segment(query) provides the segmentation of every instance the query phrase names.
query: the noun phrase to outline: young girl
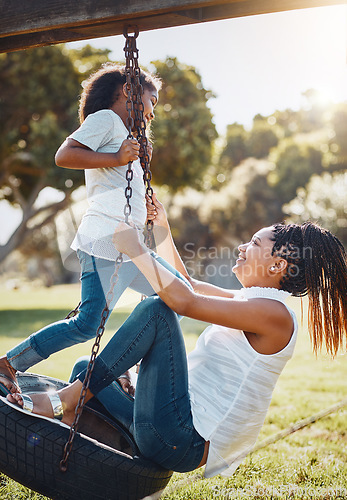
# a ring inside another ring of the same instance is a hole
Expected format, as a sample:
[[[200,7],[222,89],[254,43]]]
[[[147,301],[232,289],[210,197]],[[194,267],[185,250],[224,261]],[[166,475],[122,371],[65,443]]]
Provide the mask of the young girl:
[[[110,279],[115,269],[115,263],[118,253],[112,243],[112,236],[118,222],[124,220],[125,190],[128,184],[126,177],[129,161],[133,161],[132,169],[133,173],[130,221],[139,229],[145,226],[147,215],[143,174],[139,159],[139,145],[136,139],[128,139],[126,124],[128,113],[126,106],[127,98],[125,68],[114,64],[107,64],[87,80],[81,97],[79,113],[81,125],[62,145],[56,153],[56,164],[67,169],[84,169],[89,207],[83,218],[72,246],[77,252],[81,266],[81,301],[80,312],[76,317],[56,322],[35,333],[8,352],[6,356],[0,358],[0,392],[17,391],[15,374],[17,370],[24,371],[53,353],[80,342],[84,342],[94,337],[101,318],[101,313],[105,305],[105,297],[110,287]],[[109,307],[111,312],[124,290],[130,287],[148,296],[154,293],[152,288],[131,261],[124,256],[125,261],[120,270],[112,302]],[[143,87],[144,120],[149,125],[154,116],[154,109],[157,103],[161,84],[158,79],[142,71],[140,75],[140,81]],[[125,377],[121,382],[125,386],[129,383]]]
[[[146,457],[168,469],[185,473],[206,463],[205,476],[210,477],[216,474],[231,475],[253,447],[265,418],[276,382],[284,366],[293,353],[297,334],[297,323],[294,312],[285,305],[286,297],[309,295],[309,329],[315,351],[324,344],[331,355],[346,347],[347,313],[346,295],[347,287],[346,256],[342,244],[329,232],[309,222],[302,225],[276,225],[259,230],[248,243],[239,246],[239,257],[233,269],[243,287],[240,291],[229,291],[190,279],[193,290],[157,262],[139,240],[137,231],[121,222],[116,230],[114,240],[117,249],[127,254],[152,284],[159,297],[151,297],[140,303],[96,359],[86,400],[96,396],[133,434],[140,451]],[[23,395],[9,395],[8,400],[38,414],[60,418],[68,424],[72,423],[85,372],[81,371],[75,382],[58,392],[55,399],[45,394]],[[176,313],[212,323],[199,337],[195,350],[186,358],[183,339]],[[110,385],[124,371],[135,364],[140,358],[142,362],[137,382],[135,400]],[[162,206],[154,195],[153,219],[162,230],[170,231]],[[175,252],[178,271],[188,276],[170,238],[166,238],[167,249]]]

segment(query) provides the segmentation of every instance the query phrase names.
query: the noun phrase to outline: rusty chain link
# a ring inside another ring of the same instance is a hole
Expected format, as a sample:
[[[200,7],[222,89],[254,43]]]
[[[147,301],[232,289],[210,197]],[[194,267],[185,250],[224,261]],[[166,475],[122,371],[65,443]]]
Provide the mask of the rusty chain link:
[[[138,36],[138,31],[136,27],[133,36],[129,35],[129,27],[125,27],[124,34],[126,41],[124,49],[126,62],[126,70],[125,68],[127,94],[126,109],[128,113],[126,124],[128,131],[128,139],[133,138],[133,131],[136,130],[137,134],[137,138],[140,144],[140,162],[144,172],[143,178],[146,188],[146,194],[152,197],[153,192],[150,182],[152,177],[150,172],[149,159],[147,148],[148,144],[148,140],[146,136],[146,124],[144,118],[144,108],[142,100],[143,88],[140,82],[140,69],[138,63],[138,50],[136,46],[136,39]],[[77,431],[79,420],[81,416],[95,361],[97,355],[100,347],[100,341],[105,329],[105,325],[110,312],[109,308],[114,297],[114,290],[119,278],[119,270],[123,262],[123,256],[120,252],[115,263],[115,269],[110,281],[110,289],[106,297],[106,304],[101,314],[101,320],[97,330],[95,339],[78,403],[75,410],[75,417],[70,429],[70,433],[67,441],[64,447],[63,456],[60,462],[60,469],[63,473],[67,470],[67,462],[72,449],[74,437]],[[132,162],[130,160],[126,174],[127,185],[125,189],[125,193],[126,203],[124,207],[125,222],[128,223],[131,212],[130,200],[132,196],[132,190],[131,183],[133,176]],[[149,247],[152,243],[152,224],[147,222],[147,234],[146,239]],[[66,318],[74,317],[78,312],[79,304]]]
[[[65,318],[65,319],[69,319],[75,316],[79,313],[79,308],[81,304],[81,301],[80,301],[77,306],[73,310],[69,312]]]

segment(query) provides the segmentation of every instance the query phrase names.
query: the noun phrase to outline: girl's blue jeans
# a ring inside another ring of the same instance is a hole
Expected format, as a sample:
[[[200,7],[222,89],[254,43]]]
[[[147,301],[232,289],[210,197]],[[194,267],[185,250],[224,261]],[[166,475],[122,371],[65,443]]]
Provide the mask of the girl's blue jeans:
[[[110,280],[115,268],[115,263],[112,261],[96,258],[82,251],[77,251],[81,266],[81,302],[79,314],[72,318],[55,322],[34,333],[7,353],[7,358],[14,369],[24,371],[56,352],[76,344],[87,341],[95,337],[97,329],[100,323],[101,315],[105,305],[106,297],[110,287]],[[114,296],[109,308],[111,312],[123,292],[129,287],[148,296],[154,294],[153,289],[145,278],[131,261],[123,263],[118,273],[119,278],[114,290]],[[162,259],[154,254],[157,260],[174,274],[184,280],[186,279],[172,267]]]
[[[140,452],[146,457],[168,469],[180,472],[185,472],[195,469],[203,458],[205,441],[195,430],[193,425],[188,387],[188,375],[186,354],[183,337],[177,316],[157,295],[143,300],[116,333],[96,359],[89,386],[91,391],[114,417],[122,423],[133,435]],[[142,359],[134,398],[125,393],[115,381],[122,374]],[[70,381],[77,377],[83,382],[87,360],[79,360],[74,367]]]

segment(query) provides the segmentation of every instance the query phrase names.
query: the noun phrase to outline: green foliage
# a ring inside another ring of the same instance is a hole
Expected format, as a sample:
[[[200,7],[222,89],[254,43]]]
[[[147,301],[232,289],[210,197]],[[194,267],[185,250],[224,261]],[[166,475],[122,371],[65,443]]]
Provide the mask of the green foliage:
[[[152,127],[155,144],[155,151],[152,161],[153,178],[156,184],[166,185],[173,193],[184,186],[201,187],[204,173],[210,164],[212,155],[212,144],[217,135],[207,103],[212,94],[203,87],[200,76],[193,67],[187,66],[178,62],[176,58],[168,58],[163,62],[157,61],[153,63],[157,73],[162,79],[164,84],[160,93],[159,102],[155,110],[156,118]]]
[[[323,171],[322,162],[322,153],[308,143],[296,141],[293,137],[282,141],[276,150],[273,150],[270,158],[276,166],[269,176],[269,184],[274,187],[279,199],[282,203],[286,203],[295,197],[297,189],[305,186],[313,174],[319,174]]]
[[[219,190],[211,190],[202,194],[188,188],[182,191],[181,195],[174,196],[172,200],[172,209],[168,211],[173,235],[178,248],[184,256],[185,243],[191,242],[197,247],[231,246],[239,244],[240,240],[245,241],[262,226],[270,225],[283,219],[282,204],[273,188],[268,183],[268,176],[274,165],[268,161],[249,158],[231,171],[229,181],[223,183]]]
[[[30,197],[37,184],[42,187],[49,186],[64,188],[65,179],[72,177],[78,186],[82,181],[82,176],[73,172],[68,175],[59,171],[54,162],[54,155],[58,147],[75,124],[76,103],[79,90],[79,82],[70,60],[64,56],[60,47],[44,47],[40,48],[0,55],[0,69],[2,76],[0,84],[0,111],[2,119],[0,125],[0,161],[2,165],[3,174],[1,179],[2,197],[14,203],[18,203],[18,193],[27,201]]]
[[[80,82],[87,78],[90,74],[98,70],[102,64],[109,62],[109,55],[112,50],[106,49],[98,49],[88,44],[78,49],[68,49],[64,46],[63,52],[71,61]]]
[[[83,171],[62,169],[55,165],[54,157],[57,149],[69,134],[78,126],[77,111],[81,83],[89,71],[107,60],[109,51],[97,50],[87,46],[80,50],[68,50],[63,46],[51,46],[0,55],[0,70],[2,77],[0,83],[0,163],[1,167],[0,184],[0,200],[6,200],[22,210],[22,221],[7,243],[0,247],[0,260],[4,259],[11,251],[21,245],[26,237],[26,247],[36,249],[38,253],[41,244],[35,246],[34,241],[38,239],[41,229],[53,220],[57,212],[67,206],[70,201],[71,192],[84,183]],[[47,203],[47,208],[38,208],[35,202],[45,187],[52,187],[63,193],[58,202]],[[34,232],[33,241],[28,244],[28,240]]]
[[[347,172],[333,174],[325,173],[321,176],[316,175],[311,178],[306,188],[300,188],[295,198],[284,206],[284,210],[289,216],[292,221],[296,223],[301,223],[307,220],[314,220],[333,233],[347,246],[347,230],[346,207],[347,177]]]
[[[206,196],[200,209],[201,217],[206,223],[209,217],[209,226],[216,240],[221,242],[236,241],[248,241],[251,235],[262,226],[270,225],[282,218],[281,204],[272,188],[267,181],[267,177],[273,165],[265,160],[257,160],[248,158],[232,171],[230,181],[219,192],[217,196],[211,193]]]
[[[280,137],[282,133],[280,127],[276,126],[268,122],[269,121],[258,114],[254,119],[253,126],[250,131],[246,131],[243,125],[236,123],[227,126],[226,139],[226,144],[220,155],[219,162],[219,167],[218,171],[224,173],[227,179],[229,179],[231,170],[242,162],[245,158],[252,157],[258,159],[266,158],[273,147],[277,146]]]
[[[208,242],[212,245],[221,245],[228,241],[245,241],[259,228],[286,219],[300,221],[308,219],[318,220],[344,241],[346,228],[345,203],[347,188],[343,172],[347,166],[347,104],[343,103],[332,105],[322,100],[317,92],[310,91],[305,94],[307,106],[297,111],[288,110],[278,111],[267,117],[255,115],[252,130],[248,131],[241,125],[236,123],[227,126],[226,143],[209,174],[214,175],[215,181],[208,179],[212,189],[196,202],[197,193],[186,191],[185,197],[173,197],[173,205],[178,204],[179,210],[174,210],[173,226],[176,233],[180,231],[188,237],[189,241]],[[265,159],[259,161],[249,158],[264,155]],[[182,248],[182,239],[177,236],[178,246]],[[341,173],[343,177],[334,177],[335,173]]]
[[[220,156],[219,161],[219,172],[230,172],[233,168],[241,163],[241,161],[248,157],[248,153],[246,143],[248,135],[243,125],[236,123],[227,126],[226,135],[226,144]]]
[[[254,119],[254,123],[252,129],[249,134],[246,145],[248,154],[248,156],[253,157],[259,159],[266,158],[273,147],[277,146],[279,139],[278,135],[279,135],[277,128],[267,122],[267,120],[262,120],[258,119]]]
[[[2,197],[18,204],[18,192],[25,200],[29,199],[37,185],[42,187],[50,186],[63,191],[67,191],[65,183],[69,178],[68,187],[69,192],[78,187],[85,181],[81,171],[65,170],[56,167],[54,160],[55,152],[66,137],[78,126],[77,117],[78,97],[80,93],[80,83],[85,77],[87,72],[95,69],[96,61],[107,60],[108,51],[97,50],[87,46],[79,51],[75,50],[67,51],[63,46],[50,46],[0,55],[0,69],[2,76],[0,83],[0,111],[2,119],[0,125],[0,160],[3,172],[0,185]]]
[[[336,107],[331,120],[332,130],[331,134],[332,136],[329,142],[330,159],[329,164],[331,170],[347,170],[347,103],[336,106]]]

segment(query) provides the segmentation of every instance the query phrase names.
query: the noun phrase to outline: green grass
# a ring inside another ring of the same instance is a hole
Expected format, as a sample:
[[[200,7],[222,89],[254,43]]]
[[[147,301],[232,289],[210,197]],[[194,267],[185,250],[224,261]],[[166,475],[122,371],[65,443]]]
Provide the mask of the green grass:
[[[253,499],[266,500],[270,499],[313,500],[347,499],[347,406],[337,412],[263,449],[248,456],[231,478],[218,477],[211,479],[203,479],[203,469],[186,474],[175,474],[161,498],[166,500]],[[307,332],[301,328],[295,353],[283,372],[276,387],[268,414],[259,438],[261,440],[288,427],[293,423],[336,403],[347,396],[346,386],[347,374],[346,355],[340,355],[333,361],[322,355],[317,358],[312,354]],[[11,291],[0,286],[0,340],[1,352],[5,351],[34,331],[65,316],[79,301],[79,284],[46,289],[29,287]],[[90,353],[91,341],[57,353],[35,367],[33,371],[64,379],[68,378],[72,365],[78,356]],[[139,299],[137,294],[127,292],[108,322],[102,345],[106,344],[107,340],[128,315]],[[43,500],[41,496],[0,475],[0,499],[22,500],[27,499]],[[182,322],[188,351],[192,349],[198,336],[206,325],[186,318]],[[291,298],[291,306],[296,309],[300,320],[300,300]]]

